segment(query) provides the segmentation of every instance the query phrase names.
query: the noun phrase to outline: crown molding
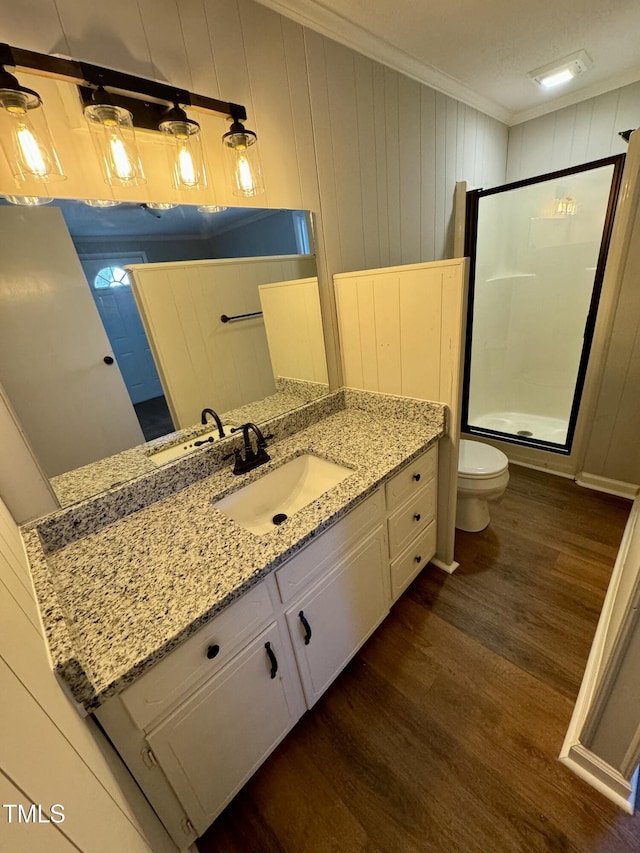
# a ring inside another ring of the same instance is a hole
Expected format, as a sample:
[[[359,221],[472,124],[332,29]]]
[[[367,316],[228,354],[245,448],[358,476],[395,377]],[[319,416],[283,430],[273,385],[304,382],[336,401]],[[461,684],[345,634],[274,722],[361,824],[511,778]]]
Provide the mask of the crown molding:
[[[302,25],[393,69],[415,80],[457,100],[511,127],[633,83],[640,80],[640,65],[588,86],[521,111],[510,110],[492,99],[484,97],[460,81],[422,62],[350,21],[338,13],[328,9],[315,0],[256,0],[262,5]]]
[[[300,24],[395,70],[415,80],[457,100],[505,124],[511,124],[512,112],[493,100],[480,95],[458,80],[420,61],[329,9],[312,0],[290,0],[257,0],[264,6]]]
[[[634,83],[640,81],[640,65],[638,65],[593,84],[579,89],[560,97],[554,98],[554,100],[525,110],[513,113],[509,125],[513,126],[542,116],[573,105]]]

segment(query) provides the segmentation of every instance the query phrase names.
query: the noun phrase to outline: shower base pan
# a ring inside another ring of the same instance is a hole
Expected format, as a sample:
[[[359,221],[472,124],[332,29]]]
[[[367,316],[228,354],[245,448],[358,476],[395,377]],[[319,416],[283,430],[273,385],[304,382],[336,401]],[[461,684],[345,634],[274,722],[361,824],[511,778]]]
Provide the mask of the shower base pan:
[[[563,445],[567,440],[568,422],[561,419],[516,412],[491,412],[469,420],[469,426],[492,430],[511,435],[515,438],[531,438]]]

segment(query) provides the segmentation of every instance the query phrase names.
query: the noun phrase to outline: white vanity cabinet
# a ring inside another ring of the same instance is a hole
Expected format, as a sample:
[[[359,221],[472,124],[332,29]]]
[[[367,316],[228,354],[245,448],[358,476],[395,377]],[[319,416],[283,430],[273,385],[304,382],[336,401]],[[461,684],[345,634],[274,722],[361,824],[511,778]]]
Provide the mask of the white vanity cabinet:
[[[343,560],[286,611],[286,618],[293,644],[308,708],[313,705],[360,647],[387,615],[390,607],[389,575],[385,532],[382,525],[360,545],[345,555]]]
[[[288,638],[282,637],[278,625],[273,622],[223,669],[147,735],[147,741],[156,759],[177,795],[198,835],[203,833],[234,795],[297,721],[296,702],[288,680],[296,674],[290,673],[278,678],[278,673],[285,661],[281,651]]]
[[[405,467],[392,479],[385,486],[392,600],[396,600],[436,553],[437,463],[437,446],[434,446]]]
[[[435,553],[437,448],[432,448],[412,462],[275,571],[267,576],[116,696],[106,701],[95,714],[181,851],[201,835],[305,711],[312,706],[385,617],[395,599]]]

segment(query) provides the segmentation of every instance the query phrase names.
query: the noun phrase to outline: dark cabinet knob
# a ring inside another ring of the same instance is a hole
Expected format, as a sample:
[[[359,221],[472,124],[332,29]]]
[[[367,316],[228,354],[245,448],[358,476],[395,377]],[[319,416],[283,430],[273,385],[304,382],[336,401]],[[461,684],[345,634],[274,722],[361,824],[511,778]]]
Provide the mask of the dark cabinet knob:
[[[420,513],[416,513],[415,515],[414,513],[414,520],[417,522],[419,522],[421,518],[421,517]]]
[[[105,356],[103,360],[105,364],[110,365],[111,365],[115,362],[114,361],[113,357],[109,356]]]
[[[217,656],[220,651],[220,646],[217,644],[213,644],[208,647],[207,652],[207,658],[211,660]]]
[[[419,482],[421,478],[421,476],[418,472],[417,474],[414,474],[413,477],[414,481]]]
[[[421,556],[416,556],[414,559],[414,561],[417,563],[415,564],[420,564],[422,560]]]

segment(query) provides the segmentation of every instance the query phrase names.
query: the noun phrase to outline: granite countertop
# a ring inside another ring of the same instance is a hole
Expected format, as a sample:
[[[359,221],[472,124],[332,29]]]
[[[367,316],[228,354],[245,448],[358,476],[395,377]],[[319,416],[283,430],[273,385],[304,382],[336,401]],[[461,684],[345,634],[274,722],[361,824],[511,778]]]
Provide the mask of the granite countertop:
[[[242,476],[233,476],[229,462],[219,463],[217,470],[183,488],[113,522],[96,524],[95,532],[46,548],[36,523],[23,532],[54,669],[66,681],[77,701],[90,711],[121,690],[272,570],[279,566],[445,433],[445,406],[412,401],[361,392],[349,392],[341,398],[340,408],[290,435],[269,443],[270,462]],[[262,476],[266,472],[307,451],[353,469],[353,474],[269,533],[258,536],[247,531],[212,506],[213,501]],[[385,403],[378,410],[376,397]]]

